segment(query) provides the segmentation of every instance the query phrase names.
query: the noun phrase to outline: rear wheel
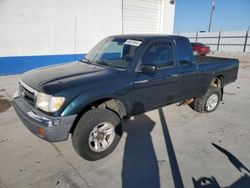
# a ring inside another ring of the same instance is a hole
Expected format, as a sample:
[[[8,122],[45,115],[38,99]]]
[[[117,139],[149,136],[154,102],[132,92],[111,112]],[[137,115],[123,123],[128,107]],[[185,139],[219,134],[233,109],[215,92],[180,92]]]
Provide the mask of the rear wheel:
[[[192,103],[189,105],[196,111],[201,113],[208,112],[206,113],[213,112],[217,108],[220,102],[221,96],[221,89],[217,87],[211,86],[210,86],[207,91],[205,95],[201,97],[196,97]]]
[[[107,109],[97,108],[89,111],[84,114],[81,118],[77,124],[75,129],[73,133],[72,142],[75,150],[79,155],[87,160],[93,161],[98,160],[106,156],[112,152],[118,144],[120,139],[122,135],[122,126],[121,121],[117,114]]]

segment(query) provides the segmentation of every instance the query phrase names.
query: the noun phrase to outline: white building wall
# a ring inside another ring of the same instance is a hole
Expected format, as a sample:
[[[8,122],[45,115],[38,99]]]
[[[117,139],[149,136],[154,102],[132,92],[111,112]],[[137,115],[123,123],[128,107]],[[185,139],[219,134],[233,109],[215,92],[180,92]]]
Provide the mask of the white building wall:
[[[96,43],[104,37],[115,34],[121,34],[122,28],[122,1],[118,0],[91,0],[93,1],[87,0],[0,0],[0,56],[13,56],[63,54],[73,54],[75,46],[75,16],[76,18],[76,36],[77,42],[76,49],[76,53],[85,53]]]
[[[0,57],[15,56],[47,55],[58,54],[63,54],[84,53],[88,52],[91,47],[103,38],[115,34],[122,34],[122,0],[38,0],[0,0]],[[171,34],[173,30],[174,15],[175,5],[169,3],[169,0],[162,0],[160,20],[161,26],[157,33]],[[75,17],[76,19],[76,31],[75,28]],[[75,44],[75,38],[76,40],[76,47]]]
[[[160,33],[167,34],[173,34],[174,27],[174,23],[175,7],[175,3],[171,4],[170,1],[170,0],[164,0],[162,1],[162,5],[161,22],[161,26]]]

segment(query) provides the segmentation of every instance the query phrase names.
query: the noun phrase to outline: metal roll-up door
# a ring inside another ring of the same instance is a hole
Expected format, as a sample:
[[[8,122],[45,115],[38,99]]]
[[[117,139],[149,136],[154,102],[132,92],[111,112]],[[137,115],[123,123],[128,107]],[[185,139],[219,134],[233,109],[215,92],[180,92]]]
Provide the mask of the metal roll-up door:
[[[130,33],[159,33],[160,31],[161,18],[162,0],[123,0],[123,33],[127,34]]]

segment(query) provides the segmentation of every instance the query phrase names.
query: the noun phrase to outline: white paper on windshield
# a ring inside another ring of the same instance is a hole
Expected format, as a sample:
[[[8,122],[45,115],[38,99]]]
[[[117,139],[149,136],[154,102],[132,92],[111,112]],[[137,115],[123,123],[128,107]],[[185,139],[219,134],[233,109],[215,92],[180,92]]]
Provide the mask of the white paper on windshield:
[[[127,41],[123,44],[135,46],[139,46],[142,42],[140,41],[128,39],[129,40],[125,40]]]

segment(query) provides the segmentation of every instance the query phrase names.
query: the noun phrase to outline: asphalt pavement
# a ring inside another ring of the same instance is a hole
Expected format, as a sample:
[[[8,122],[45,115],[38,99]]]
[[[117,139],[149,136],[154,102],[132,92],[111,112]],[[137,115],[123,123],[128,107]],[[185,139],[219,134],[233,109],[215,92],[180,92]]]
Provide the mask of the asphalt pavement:
[[[239,71],[238,81],[225,87],[224,99],[216,111],[208,114],[199,114],[187,106],[179,107],[175,104],[140,115],[127,122],[124,127],[124,133],[120,143],[112,154],[103,159],[93,162],[86,161],[76,154],[71,144],[71,138],[67,141],[55,143],[49,143],[38,138],[28,131],[17,117],[11,104],[11,97],[16,89],[20,75],[0,77],[0,187],[16,188],[43,187],[100,188],[120,188],[140,187],[159,188],[203,188],[207,187],[218,188],[222,187],[241,188],[250,187],[250,64],[242,64]]]

